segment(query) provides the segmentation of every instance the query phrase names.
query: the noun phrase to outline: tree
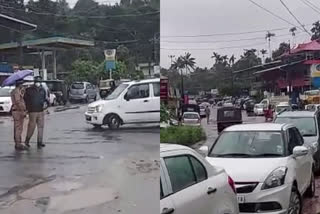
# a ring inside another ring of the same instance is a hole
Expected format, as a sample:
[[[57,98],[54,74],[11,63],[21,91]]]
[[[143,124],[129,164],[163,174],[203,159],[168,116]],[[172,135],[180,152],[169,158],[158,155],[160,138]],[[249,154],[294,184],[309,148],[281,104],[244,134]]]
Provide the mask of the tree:
[[[265,63],[265,55],[267,52],[267,50],[263,49],[261,50],[260,51],[261,55],[262,53],[262,62]]]
[[[282,42],[281,44],[280,42],[279,48],[274,51],[273,51],[272,55],[273,59],[277,59],[278,58],[282,55],[290,50],[290,44],[288,43]]]
[[[311,30],[312,34],[311,40],[313,41],[314,40],[319,40],[320,38],[320,22],[318,21],[314,23],[313,22],[313,26]]]
[[[187,75],[190,70],[191,69],[195,70],[194,69],[196,63],[195,62],[195,58],[191,57],[191,54],[189,53],[187,53],[183,56],[181,56],[181,62],[183,67],[185,68],[186,73]]]
[[[272,53],[271,50],[271,38],[275,36],[275,34],[268,31],[265,37],[267,39],[268,43],[270,57],[272,57],[271,54]]]
[[[231,67],[233,67],[236,59],[234,55],[232,55],[229,60],[229,63]]]
[[[297,29],[296,27],[291,27],[293,28],[290,28],[289,32],[291,33],[292,37],[292,42],[294,48],[295,45],[295,39],[296,33],[294,33],[298,30]]]
[[[215,64],[218,64],[222,62],[223,60],[221,56],[221,55],[216,52],[213,52],[213,55],[210,57],[213,59],[215,59]]]

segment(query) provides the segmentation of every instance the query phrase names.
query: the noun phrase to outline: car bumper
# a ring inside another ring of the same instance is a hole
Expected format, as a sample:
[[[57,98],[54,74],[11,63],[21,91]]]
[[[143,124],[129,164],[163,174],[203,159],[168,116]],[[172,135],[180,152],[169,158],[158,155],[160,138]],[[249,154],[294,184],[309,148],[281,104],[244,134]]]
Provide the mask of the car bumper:
[[[265,213],[272,214],[286,214],[289,206],[290,195],[291,195],[292,184],[285,184],[279,187],[269,189],[265,190],[261,190],[262,185],[260,182],[253,192],[249,193],[241,194],[239,192],[238,196],[244,196],[244,203],[239,203],[240,213],[241,214]],[[259,206],[264,208],[258,208]]]
[[[194,124],[186,123],[182,123],[183,126],[188,126],[199,127],[202,125],[200,123]]]
[[[86,99],[86,95],[76,95],[70,94],[69,97],[70,99],[77,100],[81,100]]]
[[[0,104],[0,113],[9,113],[11,110],[12,105],[10,104]]]
[[[85,115],[85,119],[88,124],[97,125],[103,125],[103,123],[104,115],[100,113],[90,113],[86,112]]]
[[[264,115],[264,111],[262,110],[256,110],[253,112],[257,115]]]

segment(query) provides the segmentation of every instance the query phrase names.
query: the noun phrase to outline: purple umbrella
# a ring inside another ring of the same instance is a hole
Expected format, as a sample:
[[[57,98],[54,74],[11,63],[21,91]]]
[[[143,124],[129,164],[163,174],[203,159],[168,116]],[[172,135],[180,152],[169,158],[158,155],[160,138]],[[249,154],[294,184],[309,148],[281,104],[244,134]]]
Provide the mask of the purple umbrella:
[[[27,76],[29,76],[33,74],[33,71],[31,70],[20,70],[16,72],[7,78],[6,78],[2,84],[2,87],[14,85],[17,80],[21,80],[25,78]]]

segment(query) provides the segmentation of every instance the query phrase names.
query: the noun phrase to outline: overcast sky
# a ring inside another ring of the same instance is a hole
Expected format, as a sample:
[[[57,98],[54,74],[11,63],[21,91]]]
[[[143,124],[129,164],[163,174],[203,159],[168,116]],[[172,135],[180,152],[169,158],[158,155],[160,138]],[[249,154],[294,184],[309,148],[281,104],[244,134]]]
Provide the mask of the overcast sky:
[[[175,55],[175,57],[182,55],[186,52],[190,52],[196,59],[197,66],[204,67],[211,67],[213,63],[211,56],[213,51],[223,54],[231,55],[235,54],[238,59],[244,48],[268,49],[267,41],[264,38],[267,30],[285,28],[281,30],[276,30],[270,31],[278,35],[272,39],[272,49],[277,48],[280,42],[285,41],[292,40],[289,30],[292,26],[284,21],[271,15],[255,5],[248,0],[161,0],[161,66],[166,67],[170,67],[170,60],[169,55]],[[319,14],[304,4],[302,0],[283,0],[296,17],[310,30],[312,23],[320,19],[320,2],[317,0],[307,0],[319,8]],[[281,4],[280,0],[253,0],[257,3],[270,10],[289,22],[298,26],[297,22],[294,19]],[[307,33],[298,29],[296,37],[296,43],[309,41],[310,37]],[[259,31],[263,31],[258,33],[231,35],[221,35],[198,37],[198,35],[204,35],[245,32]],[[229,40],[248,39],[244,41],[231,41]],[[196,36],[194,37],[173,37],[175,36]]]

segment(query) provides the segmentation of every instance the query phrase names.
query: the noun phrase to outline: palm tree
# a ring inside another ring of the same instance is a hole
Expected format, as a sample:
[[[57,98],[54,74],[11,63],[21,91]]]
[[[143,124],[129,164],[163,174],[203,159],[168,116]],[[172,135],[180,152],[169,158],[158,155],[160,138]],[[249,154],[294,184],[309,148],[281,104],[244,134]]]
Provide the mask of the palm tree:
[[[229,60],[229,63],[231,67],[233,67],[236,59],[234,55],[232,55]]]
[[[195,58],[191,57],[191,54],[189,53],[187,53],[183,56],[181,56],[181,60],[183,67],[184,69],[185,67],[186,73],[187,75],[189,70],[190,72],[190,67],[193,71],[195,67],[196,62],[195,64]]]
[[[182,58],[181,57],[177,57],[179,58],[174,61],[173,62],[171,66],[171,69],[176,70],[181,70],[179,69],[183,68]]]
[[[270,58],[272,58],[271,49],[271,38],[275,36],[275,34],[268,31],[265,38],[267,39],[269,48],[269,52]]]
[[[265,63],[265,55],[267,52],[267,50],[263,49],[261,50],[260,51],[261,55],[262,53],[262,62]]]
[[[222,58],[221,55],[216,52],[213,52],[213,55],[210,57],[213,59],[215,59],[215,64],[218,64],[222,62]]]
[[[292,47],[296,46],[295,45],[295,39],[296,33],[294,32],[298,30],[297,29],[296,27],[291,27],[293,28],[290,28],[289,32],[291,32],[292,38]]]

